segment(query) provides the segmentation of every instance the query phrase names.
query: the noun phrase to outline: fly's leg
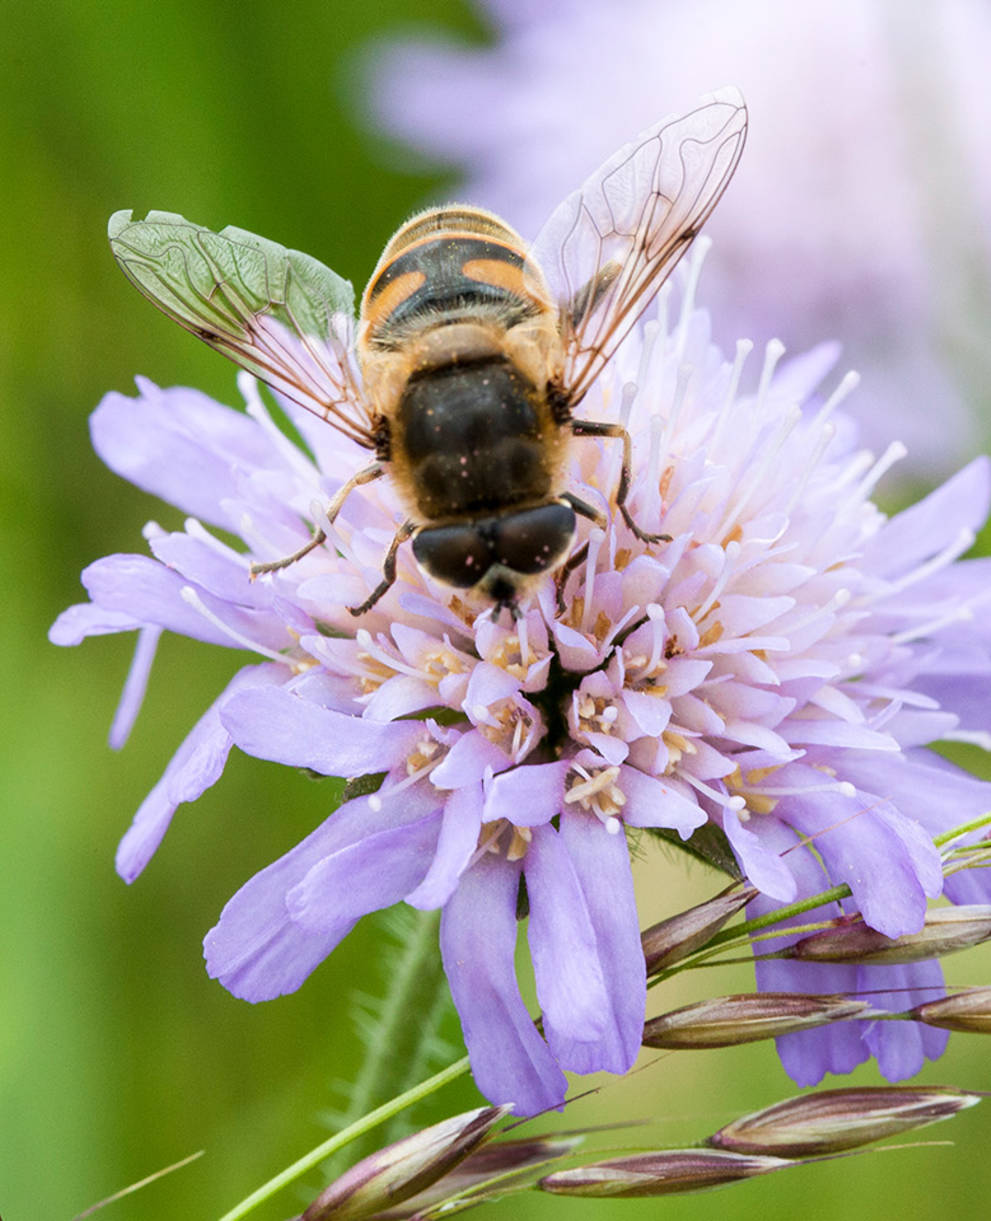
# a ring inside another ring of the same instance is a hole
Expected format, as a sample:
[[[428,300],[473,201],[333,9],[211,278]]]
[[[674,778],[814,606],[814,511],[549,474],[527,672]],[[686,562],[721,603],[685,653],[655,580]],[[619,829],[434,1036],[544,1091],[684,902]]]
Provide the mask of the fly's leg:
[[[372,608],[390,588],[396,579],[397,553],[401,544],[411,537],[418,527],[411,521],[407,520],[398,529],[391,543],[383,563],[383,579],[366,600],[357,607],[348,607],[349,613],[356,617],[360,616]]]
[[[610,261],[572,297],[568,304],[566,312],[572,327],[577,329],[598,306],[606,294],[615,282],[622,270],[622,265],[616,261]]]
[[[645,531],[636,524],[626,505],[626,499],[629,492],[632,474],[632,446],[629,432],[619,424],[585,420],[571,420],[572,434],[577,437],[587,436],[621,439],[623,444],[623,459],[619,483],[616,494],[616,503],[628,527],[638,539],[646,543],[667,542],[671,541],[671,536],[664,533],[653,533]]]
[[[571,574],[579,568],[587,559],[589,548],[587,541],[580,548],[571,555],[558,571],[555,577],[555,584],[556,602],[558,613],[563,616],[566,612],[567,608],[564,597],[565,586]]]
[[[558,571],[555,580],[556,603],[559,614],[563,615],[567,609],[564,599],[564,590],[570,575],[584,563],[588,555],[589,547],[587,541],[567,559]],[[572,493],[564,493],[561,498],[569,504],[580,515],[592,521],[604,531],[608,526],[608,518],[605,514]]]
[[[329,523],[333,524],[347,497],[355,488],[373,481],[384,475],[385,471],[380,463],[376,462],[360,470],[345,483],[327,506],[326,516]],[[261,574],[280,570],[291,565],[308,554],[327,539],[326,531],[316,526],[309,541],[293,553],[276,561],[250,565],[250,575],[252,580]]]

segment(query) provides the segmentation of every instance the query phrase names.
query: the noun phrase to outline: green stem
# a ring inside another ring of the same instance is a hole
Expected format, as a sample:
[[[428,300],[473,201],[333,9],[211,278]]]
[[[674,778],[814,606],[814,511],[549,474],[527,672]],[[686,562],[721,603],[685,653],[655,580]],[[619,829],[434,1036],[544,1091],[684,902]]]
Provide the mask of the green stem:
[[[386,1099],[415,1084],[430,1069],[439,1026],[450,1001],[438,947],[439,912],[424,913],[402,907],[389,915],[399,921],[399,929],[391,931],[398,944],[388,965],[388,988],[372,1019],[364,1019],[362,1032],[365,1044],[365,1054],[340,1122],[345,1128]],[[393,1140],[399,1133],[386,1131],[385,1141]],[[365,1154],[364,1147],[353,1151],[356,1160]]]
[[[298,1177],[326,1161],[333,1154],[400,1116],[405,1110],[469,1070],[466,1057],[419,1084],[411,1084],[426,1070],[437,1043],[437,1031],[449,1004],[441,960],[437,948],[438,913],[412,913],[404,924],[395,961],[389,967],[387,993],[366,1032],[366,1051],[349,1100],[340,1131],[281,1172],[226,1213],[220,1221],[237,1221]],[[355,1161],[361,1157],[361,1149],[352,1152]],[[380,1144],[394,1138],[387,1132]],[[392,1100],[374,1105],[392,1094]]]
[[[237,1221],[293,1181],[317,1166],[335,1152],[360,1136],[390,1119],[468,1072],[469,1062],[467,1055],[432,1077],[379,1107],[312,1150],[252,1193],[223,1216],[219,1221]]]

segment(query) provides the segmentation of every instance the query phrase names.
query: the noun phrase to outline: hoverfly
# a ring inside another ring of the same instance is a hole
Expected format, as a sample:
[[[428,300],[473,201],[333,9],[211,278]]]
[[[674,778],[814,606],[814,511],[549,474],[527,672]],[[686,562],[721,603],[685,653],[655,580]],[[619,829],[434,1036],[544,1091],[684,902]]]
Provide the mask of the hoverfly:
[[[623,465],[614,500],[628,527],[647,543],[668,537],[641,530],[626,505],[631,475],[631,440],[622,425],[573,417],[576,407],[693,240],[725,190],[742,153],[748,120],[743,99],[734,88],[707,97],[687,115],[662,120],[621,149],[555,210],[530,248],[508,224],[481,208],[455,204],[414,215],[390,240],[364,291],[355,338],[352,286],[313,258],[231,226],[216,234],[170,213],[153,212],[142,222],[121,211],[109,220],[110,248],[127,277],[164,313],[281,393],[374,453],[374,460],[347,480],[326,509],[331,524],[353,488],[388,475],[407,514],[384,558],[382,580],[353,615],[369,611],[395,580],[398,547],[409,538],[420,568],[451,587],[477,590],[515,615],[518,595],[530,579],[564,565],[573,544],[578,514],[605,526],[605,515],[565,489],[564,466],[574,437],[615,438],[623,444]],[[308,543],[287,558],[253,566],[252,575],[288,566],[327,539],[318,528]]]

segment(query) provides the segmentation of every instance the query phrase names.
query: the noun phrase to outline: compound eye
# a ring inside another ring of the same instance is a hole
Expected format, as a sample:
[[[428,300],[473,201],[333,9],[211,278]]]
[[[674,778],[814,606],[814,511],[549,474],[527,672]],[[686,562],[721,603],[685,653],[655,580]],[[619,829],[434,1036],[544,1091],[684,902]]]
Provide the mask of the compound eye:
[[[575,513],[568,505],[556,501],[535,508],[512,513],[496,520],[494,528],[493,557],[498,563],[519,574],[528,575],[550,570],[563,560],[574,538],[576,524]]]
[[[429,575],[457,588],[466,589],[478,583],[488,570],[492,562],[492,556],[485,540],[476,528],[470,524],[422,528],[413,538],[412,549],[416,560]]]

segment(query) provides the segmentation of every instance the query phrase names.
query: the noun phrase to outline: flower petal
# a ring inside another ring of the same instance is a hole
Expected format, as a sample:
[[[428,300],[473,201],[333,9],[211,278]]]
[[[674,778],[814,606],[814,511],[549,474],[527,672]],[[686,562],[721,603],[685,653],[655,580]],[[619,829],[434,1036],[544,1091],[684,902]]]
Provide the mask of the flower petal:
[[[424,726],[416,721],[378,722],[337,712],[314,703],[282,687],[244,693],[226,702],[223,711],[224,725],[236,744],[249,755],[299,767],[307,767],[326,775],[350,777],[385,771],[405,759],[424,737]]]
[[[488,1099],[498,1105],[512,1103],[517,1114],[525,1117],[562,1104],[568,1083],[522,1002],[515,975],[516,907],[521,865],[486,854],[469,869],[442,914],[441,944],[444,966],[461,1023],[476,1084]]]
[[[117,393],[107,394],[91,416],[90,427],[94,449],[111,469],[141,488],[199,518],[229,529],[235,525],[220,506],[223,500],[237,495],[236,473],[240,469],[271,466],[275,456],[270,442],[254,419],[214,401],[199,391],[183,388],[161,389],[145,379],[138,379],[139,396],[133,399]]]
[[[571,1067],[570,1055],[580,1064],[594,1055],[605,1026],[610,1003],[599,961],[595,937],[582,887],[562,837],[552,826],[534,827],[524,866],[530,912],[528,936],[545,1033],[550,1047],[564,1067]],[[592,1049],[580,1049],[579,1044],[592,1044]]]
[[[596,954],[605,985],[608,1008],[604,1028],[595,1044],[573,1041],[565,1047],[552,1042],[562,1063],[577,1072],[591,1072],[603,1069],[616,1073],[626,1072],[636,1060],[642,1040],[646,994],[646,972],[628,846],[622,832],[612,833],[595,817],[577,813],[562,819],[560,835],[582,890],[595,939]]]
[[[406,896],[406,902],[415,907],[425,910],[441,907],[450,899],[476,848],[481,827],[484,795],[480,784],[456,790],[450,794],[444,807],[443,819],[435,855],[427,873],[418,887]]]
[[[265,664],[241,670],[191,730],[168,765],[163,775],[142,803],[129,829],[121,840],[116,857],[117,873],[130,884],[142,871],[158,847],[179,804],[194,801],[218,780],[224,768],[232,742],[221,721],[220,710],[232,693],[280,682],[285,672],[278,666]]]
[[[852,798],[837,793],[805,793],[800,800],[785,797],[777,806],[774,814],[811,839],[826,866],[833,882],[845,882],[850,886],[856,906],[870,926],[892,938],[920,929],[926,911],[926,884],[932,861],[939,862],[935,849],[915,840],[910,847],[894,825],[902,817],[884,800],[859,793]]]
[[[428,786],[415,786],[392,801],[385,799],[376,805],[370,797],[359,798],[343,806],[290,851],[249,880],[225,906],[218,923],[203,941],[208,973],[239,998],[258,1003],[294,991],[352,928],[354,920],[344,916],[336,922],[328,918],[325,933],[311,934],[290,918],[285,897],[322,859],[383,830],[422,820],[437,809],[436,801]]]
[[[300,883],[287,892],[286,903],[290,917],[308,933],[321,934],[332,931],[343,920],[352,923],[363,915],[392,905],[419,886],[426,874],[436,851],[442,816],[437,809],[419,821],[372,832],[359,840],[325,856],[308,871]]]
[[[926,1059],[937,1059],[944,1051],[949,1038],[949,1031],[928,1026],[921,1022],[894,1021],[877,1021],[867,1025],[864,1035],[866,1045],[877,1060],[880,1073],[891,1083],[912,1077],[921,1070]],[[864,966],[860,968],[858,986],[877,1008],[902,1013],[917,1004],[941,998],[945,993],[942,968],[937,960],[918,963]]]
[[[503,818],[518,826],[535,826],[544,824],[561,812],[564,806],[564,784],[571,764],[563,760],[553,763],[526,765],[501,772],[489,780],[485,787],[485,800],[483,821],[488,822]]]
[[[688,839],[694,829],[706,823],[706,816],[688,786],[681,782],[673,782],[648,775],[634,767],[620,766],[619,784],[628,801],[623,810],[623,821],[633,827],[663,827],[676,830],[683,839]]]

